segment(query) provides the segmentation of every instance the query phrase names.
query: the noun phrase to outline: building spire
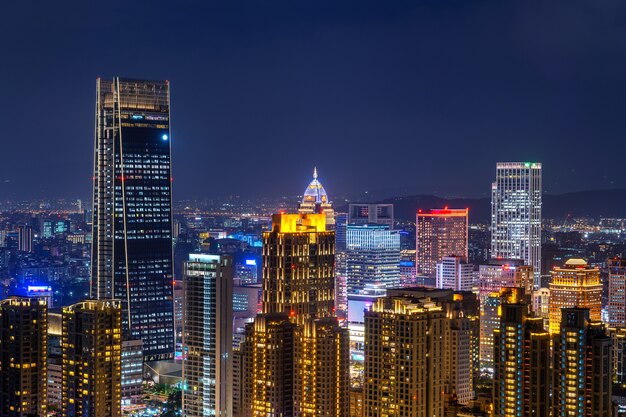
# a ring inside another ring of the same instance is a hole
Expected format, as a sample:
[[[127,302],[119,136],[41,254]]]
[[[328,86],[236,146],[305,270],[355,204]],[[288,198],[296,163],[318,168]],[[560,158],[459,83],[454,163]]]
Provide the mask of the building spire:
[[[317,170],[315,166],[314,169],[313,178],[316,179],[318,178]]]

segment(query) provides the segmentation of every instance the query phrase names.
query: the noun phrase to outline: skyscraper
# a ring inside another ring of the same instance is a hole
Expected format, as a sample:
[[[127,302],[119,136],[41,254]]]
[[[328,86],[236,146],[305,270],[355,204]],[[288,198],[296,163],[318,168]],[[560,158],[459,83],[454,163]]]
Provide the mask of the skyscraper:
[[[123,307],[122,323],[125,339],[142,339],[145,360],[157,360],[173,357],[174,347],[172,237],[169,82],[165,81],[145,81],[115,78],[111,80],[97,79],[96,98],[93,225],[91,296],[98,299],[120,299]]]
[[[473,265],[466,263],[462,257],[454,256],[446,256],[440,260],[437,264],[436,276],[437,288],[444,288],[451,289],[455,291],[471,291],[474,283],[474,276]]]
[[[533,266],[523,265],[523,260],[505,259],[491,259],[489,264],[479,266],[478,286],[481,305],[485,302],[486,297],[493,292],[498,292],[503,288],[524,288],[524,295],[531,296],[533,285]]]
[[[217,255],[191,254],[185,265],[185,276],[184,280],[185,300],[183,327],[183,390],[182,395],[183,417],[200,417],[208,415],[232,417],[232,348],[233,310],[232,300],[233,272],[232,260],[228,257]]]
[[[416,262],[417,274],[434,277],[436,273],[436,263],[447,256],[460,256],[467,262],[468,256],[468,209],[445,209],[419,210],[416,219]]]
[[[329,229],[333,229],[335,225],[334,210],[331,202],[330,202],[326,191],[318,179],[317,169],[314,167],[313,179],[304,191],[302,200],[298,207],[298,213],[303,214],[325,214],[327,223]]]
[[[568,307],[572,307],[585,308],[589,309],[589,318],[594,321],[601,321],[602,294],[603,286],[600,279],[600,272],[598,268],[592,268],[582,259],[573,258],[566,261],[565,265],[561,268],[555,268],[552,272],[553,276],[552,281],[549,285],[550,294],[549,309],[549,324],[551,333],[556,334],[560,331],[561,309]]]
[[[494,390],[493,395],[494,415],[498,417],[510,416],[515,417],[549,417],[551,413],[551,369],[550,334],[543,329],[543,322],[541,318],[533,318],[529,317],[528,305],[518,300],[510,300],[516,302],[504,302],[501,306],[501,315],[499,327],[494,333]]]
[[[377,224],[348,224],[347,229],[347,286],[348,294],[355,294],[372,285],[383,288],[390,288],[400,285],[400,236],[398,230],[390,230],[389,225]]]
[[[559,329],[554,342],[554,416],[581,417],[593,416],[598,417],[612,417],[612,343],[611,338],[607,336],[603,324],[590,318],[589,310],[584,308],[562,308],[562,317],[559,321]]]
[[[63,308],[62,337],[62,356],[63,360],[62,371],[63,386],[62,397],[62,417],[88,416],[93,417],[121,417],[121,303],[117,300],[88,300]]]
[[[622,328],[626,326],[626,259],[608,259],[608,312],[609,326]]]
[[[241,346],[243,370],[242,406],[243,416],[264,417],[268,415],[288,417],[294,415],[311,416],[321,415],[346,416],[348,411],[348,365],[349,355],[347,330],[339,327],[334,311],[335,298],[334,265],[335,237],[333,231],[327,231],[325,214],[277,214],[272,217],[272,230],[263,233],[263,313],[256,317],[254,323],[247,326],[245,338]]]
[[[394,223],[393,204],[380,204],[358,203],[349,203],[348,224],[384,224],[388,225],[390,229],[394,229]]]
[[[25,252],[33,252],[33,231],[31,226],[26,226],[22,225],[18,227],[18,250]]]
[[[370,310],[365,312],[365,340],[364,408],[366,417],[399,416],[424,416],[443,417],[444,413],[445,357],[444,337],[446,315],[441,306],[427,298],[416,298],[404,296],[387,296],[376,301]]]
[[[14,297],[0,301],[0,415],[10,417],[47,416],[47,307],[45,299]]]
[[[491,245],[491,258],[518,259],[524,260],[524,264],[534,266],[534,284],[536,288],[540,288],[541,264],[541,244],[542,168],[540,163],[504,162],[496,164],[496,178],[492,185]]]

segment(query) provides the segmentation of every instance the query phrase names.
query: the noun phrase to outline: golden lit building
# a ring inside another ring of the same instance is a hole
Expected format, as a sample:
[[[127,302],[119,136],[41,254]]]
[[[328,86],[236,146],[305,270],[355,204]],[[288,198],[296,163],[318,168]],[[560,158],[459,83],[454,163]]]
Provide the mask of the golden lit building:
[[[591,321],[601,321],[601,299],[603,287],[600,277],[600,272],[598,268],[592,268],[582,259],[571,258],[567,261],[563,267],[559,268],[555,268],[552,272],[552,281],[549,285],[550,294],[549,309],[549,323],[550,333],[555,334],[560,332],[561,312],[561,308],[571,307],[588,308]]]
[[[332,204],[329,200],[326,191],[318,179],[317,169],[314,167],[313,179],[304,191],[302,200],[298,206],[298,213],[303,214],[326,214],[326,221],[329,229],[333,229],[335,225],[335,214]]]
[[[11,297],[0,302],[0,416],[18,417],[34,415],[47,416],[47,305],[44,298],[31,298]]]
[[[450,209],[446,207],[442,209],[419,210],[416,219],[416,271],[417,275],[435,276],[437,263],[445,257],[452,256],[459,256],[466,262],[468,258],[468,209]]]
[[[349,395],[349,417],[364,417],[364,404],[363,391],[362,387],[351,387]]]
[[[371,310],[365,312],[365,364],[364,387],[364,408],[366,417],[416,416],[443,417],[445,400],[443,393],[445,385],[445,343],[446,313],[442,307],[428,298],[419,298],[404,296],[388,296],[379,299],[372,305]]]
[[[117,300],[88,300],[63,308],[62,341],[63,374],[62,411],[63,417],[85,416],[94,417],[121,417],[121,303]]]
[[[612,340],[607,334],[603,323],[590,319],[590,310],[586,308],[563,308],[559,331],[554,338],[554,416],[581,417],[613,417],[612,390],[612,377],[613,365]]]
[[[529,308],[528,304],[514,300],[508,300],[516,302],[504,302],[501,306],[501,314],[499,327],[494,331],[494,383],[493,398],[495,417],[549,417],[551,412],[551,382],[552,378],[551,369],[550,334],[543,327],[543,320],[539,317],[529,317]]]
[[[326,214],[277,214],[272,217],[272,230],[263,234],[263,313],[257,316],[254,323],[247,326],[245,339],[241,346],[242,376],[242,400],[241,415],[254,417],[279,416],[347,416],[349,404],[349,342],[347,330],[339,326],[335,313],[335,280],[334,267],[335,233],[327,230]]]

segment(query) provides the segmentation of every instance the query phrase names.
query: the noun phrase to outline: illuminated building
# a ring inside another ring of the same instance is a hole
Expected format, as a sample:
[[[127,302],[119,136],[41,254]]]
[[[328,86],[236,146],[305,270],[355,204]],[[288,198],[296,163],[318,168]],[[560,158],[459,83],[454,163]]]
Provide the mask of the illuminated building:
[[[47,307],[44,299],[13,297],[0,301],[0,415],[10,417],[25,417],[33,415],[47,416],[47,355]]]
[[[600,277],[600,272],[598,268],[589,267],[587,263],[582,259],[573,258],[568,260],[562,268],[555,268],[552,272],[553,276],[552,281],[549,285],[550,292],[549,311],[550,333],[555,334],[560,332],[561,309],[568,307],[572,307],[585,308],[589,309],[589,316],[592,321],[601,321],[601,299],[603,287]]]
[[[231,257],[202,254],[190,254],[189,259],[185,264],[185,275],[184,279],[185,301],[183,327],[183,384],[182,401],[183,417],[200,417],[208,415],[223,416],[232,416],[232,350],[233,306],[232,302],[233,292],[233,267]]]
[[[626,259],[621,259],[609,259],[608,262],[608,322],[610,327],[626,327]]]
[[[123,340],[121,348],[121,387],[122,405],[129,405],[141,402],[143,395],[143,342],[140,340]]]
[[[18,226],[18,250],[24,252],[33,252],[33,231],[31,226],[25,226],[21,225],[23,226]]]
[[[533,266],[535,287],[540,287],[541,264],[541,246],[542,168],[540,163],[502,162],[496,165],[496,178],[492,185],[491,245],[491,258],[516,259],[524,260],[524,264]]]
[[[304,191],[302,200],[298,207],[298,213],[303,214],[326,214],[326,221],[329,229],[334,229],[335,223],[334,210],[332,204],[329,200],[326,191],[318,179],[317,169],[314,167],[313,179]]]
[[[419,210],[416,219],[416,261],[417,275],[435,276],[437,262],[448,256],[460,256],[467,262],[468,256],[468,209],[445,209]]]
[[[258,282],[257,273],[257,263],[256,259],[246,259],[243,263],[239,263],[235,264],[234,278],[239,279],[242,284],[255,284]]]
[[[378,204],[356,203],[349,203],[348,224],[384,224],[388,225],[390,230],[394,228],[394,223],[393,204]]]
[[[489,264],[479,266],[478,286],[481,303],[484,303],[485,298],[490,294],[494,292],[499,292],[503,288],[523,288],[526,295],[531,295],[533,287],[533,267],[524,265],[522,260],[502,259],[491,259]]]
[[[499,311],[502,300],[500,292],[493,292],[481,298],[480,309],[481,307],[480,320],[480,337],[479,352],[481,372],[493,373],[494,362],[493,353],[494,342],[493,337],[495,330],[499,328],[500,321],[499,316]]]
[[[241,393],[242,399],[242,416],[264,417],[268,415],[277,416],[346,416],[349,408],[348,385],[348,331],[340,327],[334,312],[335,304],[334,256],[335,238],[334,232],[326,230],[327,222],[324,214],[277,214],[272,217],[272,230],[263,233],[263,313],[257,316],[254,322],[246,327],[245,338],[241,345],[243,372]]]
[[[494,331],[494,416],[501,417],[547,417],[551,415],[551,368],[550,335],[543,327],[543,319],[529,317],[528,305],[521,302],[503,302],[501,306],[501,314],[499,328]]]
[[[363,388],[350,388],[350,392],[349,394],[350,398],[349,411],[348,417],[364,417],[364,409]]]
[[[554,416],[565,417],[612,416],[612,343],[611,338],[607,336],[602,323],[591,319],[589,309],[583,308],[563,308],[558,331],[554,340]]]
[[[534,315],[543,318],[543,324],[545,329],[549,329],[549,308],[550,290],[547,288],[540,288],[532,292],[532,311]]]
[[[445,313],[444,332],[444,396],[447,410],[452,403],[468,405],[474,397],[474,385],[479,377],[479,362],[480,308],[477,296],[471,292],[455,292],[451,290],[419,287],[392,289],[388,290],[388,297],[410,297],[416,299],[430,299],[442,307]]]
[[[445,360],[444,340],[446,315],[441,306],[427,298],[421,299],[403,296],[387,296],[376,301],[370,310],[365,312],[365,340],[364,408],[366,417],[391,416],[423,416],[444,417]]]
[[[143,81],[115,78],[111,80],[97,79],[95,146],[91,297],[98,299],[119,299],[123,303],[122,326],[125,339],[143,341],[144,358],[148,361],[172,358],[174,351],[174,327],[173,286],[170,137],[169,112],[169,82]]]
[[[446,256],[437,263],[436,274],[436,284],[437,288],[446,289],[451,289],[455,291],[471,291],[474,283],[474,276],[473,265],[466,263],[462,257],[456,256]]]
[[[400,282],[400,273],[399,269],[400,259],[400,236],[398,230],[390,230],[388,225],[376,224],[368,224],[358,225],[348,224],[347,229],[347,290],[348,294],[360,293],[367,285],[376,285],[382,288],[390,288],[398,286]]]
[[[63,308],[62,339],[63,376],[62,417],[88,416],[93,417],[121,417],[121,314],[121,302],[117,300],[88,300]]]
[[[626,328],[610,328],[606,330],[613,342],[613,384],[621,388],[626,388]]]
[[[400,264],[399,268],[400,274],[400,286],[410,286],[415,285],[416,272],[415,257],[416,250],[401,250],[400,255]]]

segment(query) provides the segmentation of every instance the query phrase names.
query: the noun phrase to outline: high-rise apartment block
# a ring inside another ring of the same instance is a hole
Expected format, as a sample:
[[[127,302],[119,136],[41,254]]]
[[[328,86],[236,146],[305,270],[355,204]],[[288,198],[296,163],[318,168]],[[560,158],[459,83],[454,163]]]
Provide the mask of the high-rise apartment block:
[[[499,326],[494,333],[494,390],[493,395],[494,415],[500,417],[508,416],[519,417],[551,417],[551,385],[552,381],[551,366],[550,335],[543,327],[543,322],[541,318],[530,317],[527,304],[518,300],[510,300],[501,304],[501,314]]]
[[[145,360],[159,360],[173,357],[174,344],[171,182],[170,105],[169,83],[165,81],[145,81],[116,78],[112,80],[97,79],[94,173],[94,190],[91,297],[103,300],[120,299],[123,307],[122,322],[125,339],[142,340]]]
[[[334,313],[335,299],[334,264],[335,233],[327,230],[327,222],[324,214],[279,214],[272,217],[272,230],[263,233],[263,313],[257,316],[254,322],[246,327],[245,338],[241,345],[242,388],[237,390],[242,396],[241,415],[254,417],[277,416],[347,416],[349,404],[348,386],[349,343],[347,330],[340,327]]]
[[[562,308],[562,317],[559,321],[559,330],[554,340],[554,416],[581,417],[593,416],[598,417],[609,417],[613,415],[612,404],[612,342],[601,322],[591,319],[589,310],[585,308]]]
[[[443,258],[437,263],[436,278],[436,282],[437,288],[446,289],[451,289],[455,291],[471,291],[474,283],[474,272],[473,265],[466,263],[464,258],[456,256],[448,256]]]
[[[603,286],[600,277],[600,272],[598,268],[591,267],[582,259],[573,258],[566,261],[564,266],[560,268],[555,268],[552,272],[552,281],[549,285],[550,294],[549,309],[549,324],[551,334],[557,334],[560,330],[561,312],[562,308],[571,307],[585,308],[589,309],[589,318],[593,321],[601,321],[602,294]]]
[[[304,191],[302,200],[298,206],[298,213],[303,214],[325,214],[328,228],[333,229],[335,225],[335,213],[332,204],[329,200],[327,193],[323,186],[318,179],[317,169],[314,167],[313,179]]]
[[[617,259],[608,259],[608,322],[610,327],[626,327],[626,259],[615,258]]]
[[[416,415],[443,417],[444,410],[445,364],[445,343],[446,316],[442,307],[431,300],[402,296],[387,296],[376,301],[370,310],[365,312],[365,364],[364,387],[364,410],[367,417]]]
[[[468,256],[468,209],[450,209],[446,207],[442,209],[419,210],[416,219],[416,266],[418,275],[435,276],[437,263],[446,256],[460,256],[467,262]]]
[[[62,379],[63,383],[62,400],[62,417],[86,416],[93,417],[121,417],[121,351],[122,347],[121,334],[121,302],[117,300],[88,300],[63,308],[62,337]]]
[[[45,299],[13,297],[0,301],[0,415],[10,417],[46,416],[48,400],[47,386],[48,382],[47,367],[47,307]]]
[[[542,177],[542,168],[540,163],[504,162],[496,164],[496,178],[492,185],[491,244],[491,258],[521,259],[525,264],[533,267],[534,275],[534,284],[536,288],[540,287],[541,265]]]
[[[382,224],[347,224],[347,290],[348,294],[355,294],[360,292],[368,286],[376,286],[384,289],[398,286],[400,282],[400,238],[399,231],[390,229],[388,225]]]
[[[182,394],[183,417],[200,417],[208,415],[231,417],[232,413],[233,302],[233,267],[231,258],[219,255],[191,254],[185,265],[185,275],[184,280],[185,300],[183,326],[183,383],[185,388]]]

